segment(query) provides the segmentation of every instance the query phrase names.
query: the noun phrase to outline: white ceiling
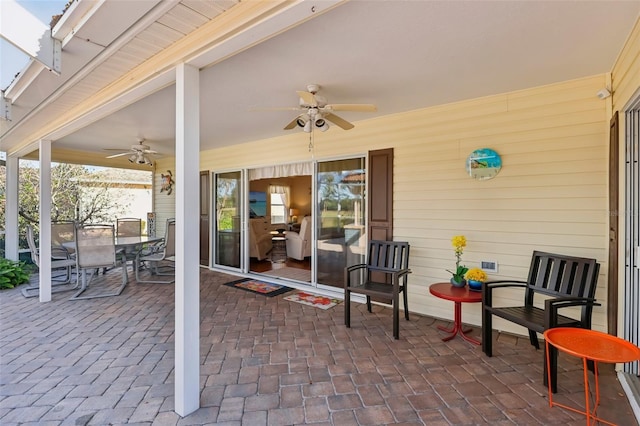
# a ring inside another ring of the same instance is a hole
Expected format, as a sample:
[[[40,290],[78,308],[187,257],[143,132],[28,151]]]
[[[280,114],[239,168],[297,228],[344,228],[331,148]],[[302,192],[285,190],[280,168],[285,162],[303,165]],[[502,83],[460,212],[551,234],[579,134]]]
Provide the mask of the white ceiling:
[[[317,83],[330,103],[375,103],[379,108],[377,113],[339,112],[340,116],[356,123],[362,119],[584,77],[610,71],[640,12],[640,1],[494,1],[374,1],[354,0],[343,5],[201,72],[201,150],[302,131],[282,129],[297,114],[293,111],[251,111],[252,107],[297,106],[296,90],[305,90],[308,83]],[[58,147],[100,152],[102,148],[128,148],[140,136],[145,137],[152,148],[168,155],[174,150],[174,87],[173,85],[55,142]],[[328,132],[344,132],[333,125]]]

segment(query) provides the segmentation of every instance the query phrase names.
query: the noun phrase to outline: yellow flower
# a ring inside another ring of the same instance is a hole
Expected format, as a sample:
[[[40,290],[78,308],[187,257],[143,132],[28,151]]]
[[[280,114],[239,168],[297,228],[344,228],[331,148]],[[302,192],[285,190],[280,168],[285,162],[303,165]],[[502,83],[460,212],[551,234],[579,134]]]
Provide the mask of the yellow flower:
[[[471,268],[466,272],[465,277],[468,280],[472,280],[477,281],[484,282],[488,279],[486,272],[479,268]]]
[[[466,240],[465,236],[461,235],[457,235],[459,236],[454,236],[451,241],[454,248],[456,248],[456,251],[465,247],[466,247]],[[459,251],[462,252],[462,250]]]

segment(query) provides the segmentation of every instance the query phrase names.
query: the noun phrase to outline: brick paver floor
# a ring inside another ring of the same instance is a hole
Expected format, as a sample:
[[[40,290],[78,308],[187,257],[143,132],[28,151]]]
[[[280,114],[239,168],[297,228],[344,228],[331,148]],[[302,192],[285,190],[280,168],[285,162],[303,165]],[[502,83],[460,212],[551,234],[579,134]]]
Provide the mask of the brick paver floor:
[[[547,424],[584,425],[583,416],[548,405],[547,390],[542,384],[542,354],[524,340],[501,334],[492,358],[485,357],[480,348],[461,339],[443,342],[436,326],[447,322],[413,314],[410,322],[400,321],[400,341],[392,338],[391,309],[376,305],[371,315],[363,304],[352,304],[352,329],[345,328],[342,303],[326,311],[283,300],[284,295],[270,298],[221,285],[238,277],[205,270],[201,271],[201,381],[200,409],[183,419],[174,413],[174,285],[129,283],[121,296],[69,302],[70,293],[55,293],[51,303],[39,303],[37,298],[25,299],[18,289],[0,291],[0,425],[104,425],[111,424],[198,425],[206,424],[257,425],[326,424],[347,425],[412,424],[416,425]],[[635,424],[635,419],[612,369],[602,366],[600,416],[622,425]],[[558,402],[584,405],[581,364],[574,358],[560,354]],[[111,285],[119,280],[119,271],[111,271],[105,276],[100,276],[96,284]],[[95,285],[89,291],[99,291],[101,286]],[[472,335],[480,338],[477,328]]]

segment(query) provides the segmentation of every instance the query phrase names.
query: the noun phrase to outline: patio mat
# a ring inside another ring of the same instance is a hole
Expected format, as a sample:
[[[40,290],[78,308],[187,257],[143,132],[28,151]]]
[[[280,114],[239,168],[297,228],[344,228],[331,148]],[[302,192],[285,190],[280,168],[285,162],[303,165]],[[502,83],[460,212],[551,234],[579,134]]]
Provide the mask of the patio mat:
[[[242,279],[240,280],[233,281],[223,284],[226,286],[232,287],[252,292],[266,296],[271,297],[285,293],[293,289],[282,285],[268,283],[263,281],[252,279]]]
[[[284,299],[290,301],[295,302],[325,310],[329,309],[337,305],[342,300],[323,296],[299,291],[294,294],[284,297]]]

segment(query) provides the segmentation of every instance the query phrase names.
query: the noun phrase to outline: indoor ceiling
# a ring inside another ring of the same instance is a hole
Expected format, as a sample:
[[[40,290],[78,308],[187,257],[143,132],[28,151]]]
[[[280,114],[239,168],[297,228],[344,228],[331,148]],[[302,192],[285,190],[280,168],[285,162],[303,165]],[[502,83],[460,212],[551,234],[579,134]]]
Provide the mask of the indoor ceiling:
[[[201,70],[201,150],[303,131],[298,128],[286,131],[282,128],[296,116],[295,111],[251,111],[256,107],[294,107],[299,103],[295,90],[305,90],[308,83],[317,83],[330,103],[374,103],[379,108],[375,113],[341,112],[337,115],[355,123],[373,117],[585,77],[610,71],[640,12],[640,2],[551,1],[351,1],[215,65]],[[100,152],[104,148],[127,148],[143,136],[152,148],[166,156],[174,152],[175,114],[175,86],[171,85],[125,108],[56,141],[56,147]],[[344,132],[333,125],[328,132]]]

